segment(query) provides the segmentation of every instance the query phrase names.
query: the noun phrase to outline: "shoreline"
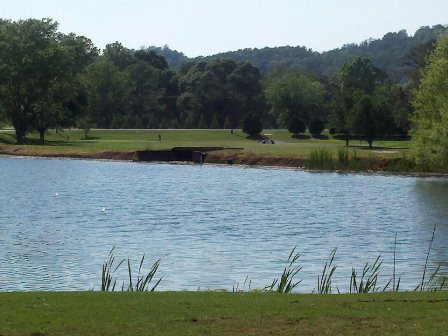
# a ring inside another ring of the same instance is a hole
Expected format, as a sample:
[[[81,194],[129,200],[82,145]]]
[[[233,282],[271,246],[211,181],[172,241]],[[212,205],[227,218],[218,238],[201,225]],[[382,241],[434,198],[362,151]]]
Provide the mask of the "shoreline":
[[[391,171],[383,168],[394,159],[383,159],[379,158],[374,161],[375,165],[370,169],[347,170],[337,169],[317,169],[306,167],[307,159],[302,157],[289,157],[267,156],[245,153],[241,153],[214,151],[206,154],[202,164],[208,165],[241,167],[245,168],[292,169],[302,171],[320,173],[359,174],[412,177],[428,177],[443,178],[448,177],[448,173],[405,171]],[[159,163],[168,164],[199,164],[193,162],[182,160],[139,160],[137,155],[138,151],[115,151],[63,153],[57,152],[53,153],[45,152],[33,151],[17,146],[0,146],[0,157],[22,157],[35,158],[58,159],[67,159],[122,162]]]

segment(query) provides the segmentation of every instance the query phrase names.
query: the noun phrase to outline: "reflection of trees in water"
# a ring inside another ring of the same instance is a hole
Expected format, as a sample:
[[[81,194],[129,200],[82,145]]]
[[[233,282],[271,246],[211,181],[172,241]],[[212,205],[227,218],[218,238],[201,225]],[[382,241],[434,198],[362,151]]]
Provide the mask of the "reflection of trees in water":
[[[431,268],[435,268],[440,265],[441,266],[440,273],[448,276],[448,179],[421,179],[416,182],[415,187],[416,196],[417,200],[416,205],[423,214],[426,221],[425,225],[429,227],[433,227],[433,225],[437,225],[435,237],[430,255],[430,264]],[[428,230],[428,246],[431,235]]]
[[[422,206],[423,206],[432,212],[434,212],[434,215],[442,217],[441,219],[446,219],[448,214],[448,180],[444,179],[439,181],[435,180],[418,180],[415,186],[415,189],[418,197],[421,198]]]

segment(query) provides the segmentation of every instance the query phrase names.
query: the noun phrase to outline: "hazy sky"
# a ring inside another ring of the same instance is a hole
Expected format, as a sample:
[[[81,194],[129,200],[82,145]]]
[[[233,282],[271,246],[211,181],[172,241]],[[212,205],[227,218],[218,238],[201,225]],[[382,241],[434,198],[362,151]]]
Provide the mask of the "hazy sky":
[[[138,48],[151,45],[160,46],[168,44],[170,48],[181,51],[190,57],[250,47],[262,48],[266,46],[301,45],[320,51],[341,47],[345,43],[360,42],[370,37],[381,38],[385,33],[405,29],[412,35],[420,26],[431,26],[437,24],[448,24],[448,0],[190,0],[0,0],[0,17],[15,20],[19,19],[48,17],[60,22],[60,30],[65,33],[71,32],[89,37],[101,49],[108,43],[118,41],[129,48]]]

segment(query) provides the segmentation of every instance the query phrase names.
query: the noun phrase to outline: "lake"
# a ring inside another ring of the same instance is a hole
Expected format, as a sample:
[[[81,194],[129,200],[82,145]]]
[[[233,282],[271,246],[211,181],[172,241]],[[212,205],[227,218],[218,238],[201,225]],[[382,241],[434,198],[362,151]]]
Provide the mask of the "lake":
[[[80,290],[99,289],[101,282],[101,268],[113,246],[118,259],[130,257],[135,270],[143,253],[150,262],[163,257],[158,274],[164,278],[157,290],[184,290],[231,289],[239,283],[240,289],[246,277],[252,280],[252,288],[262,288],[280,275],[292,248],[297,246],[303,268],[296,277],[303,282],[297,288],[299,292],[310,292],[317,287],[317,277],[333,248],[337,247],[335,282],[341,292],[347,292],[352,267],[361,270],[366,262],[373,262],[380,253],[382,264],[380,281],[383,285],[391,278],[395,233],[398,237],[397,252],[397,275],[402,277],[401,289],[414,289],[420,281],[433,227],[437,227],[429,261],[432,270],[440,264],[445,275],[448,264],[448,180],[443,178],[426,178],[357,174],[316,173],[285,169],[262,169],[222,166],[180,165],[0,157],[0,291],[59,290]],[[118,274],[120,279],[126,280],[126,268]]]

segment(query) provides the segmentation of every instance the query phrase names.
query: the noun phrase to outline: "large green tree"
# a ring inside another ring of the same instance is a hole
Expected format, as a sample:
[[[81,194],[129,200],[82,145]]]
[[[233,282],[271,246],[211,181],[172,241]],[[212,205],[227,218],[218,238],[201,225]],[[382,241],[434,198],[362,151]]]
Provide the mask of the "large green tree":
[[[96,55],[96,51],[89,39],[72,35],[65,35],[58,32],[58,24],[50,19],[35,20],[35,19],[14,22],[10,21],[1,21],[0,26],[0,103],[8,119],[15,128],[17,143],[22,143],[27,132],[34,129],[38,131],[43,143],[45,131],[50,127],[58,127],[62,122],[71,119],[66,116],[74,110],[65,108],[76,99],[78,84],[78,75],[87,64]]]
[[[351,136],[355,135],[365,139],[371,148],[373,142],[378,136],[392,133],[393,125],[393,120],[390,96],[390,85],[387,80],[387,76],[379,69],[375,67],[369,59],[356,58],[349,64],[345,64],[336,75],[335,79],[338,89],[333,98],[332,105],[332,121],[333,127],[337,128],[338,132],[345,135],[347,146]]]
[[[132,126],[136,127],[139,123],[142,125],[147,126],[151,118],[157,120],[161,120],[163,116],[164,108],[165,107],[158,102],[164,93],[164,88],[159,87],[160,78],[161,74],[159,70],[142,61],[138,61],[127,68],[127,72],[133,82],[133,89],[130,95],[130,108],[129,115],[132,122]]]
[[[107,128],[154,128],[170,126],[177,122],[176,100],[178,96],[177,86],[177,76],[169,67],[164,57],[157,54],[152,50],[146,49],[134,50],[126,48],[119,41],[106,46],[102,54],[97,61],[88,68],[85,77],[87,101],[87,107],[84,122],[88,121],[92,125]]]
[[[427,169],[447,171],[448,163],[448,34],[438,40],[435,50],[429,57],[421,79],[419,88],[416,91],[414,105],[416,110],[413,120],[413,127],[412,132],[413,140],[413,144],[416,154],[416,160],[418,164]]]
[[[378,68],[374,66],[371,60],[367,58],[355,57],[351,63],[345,63],[338,72],[336,76],[338,79],[341,90],[359,89],[367,94],[372,94],[377,83],[385,81],[386,74]]]
[[[206,124],[209,125],[216,116],[216,124],[221,128],[227,118],[232,127],[237,127],[248,114],[256,115],[262,118],[266,111],[264,94],[260,83],[261,77],[258,69],[247,63],[237,63],[233,61],[220,59],[209,63],[202,62],[185,65],[181,72],[179,80],[179,87],[180,95],[178,101],[178,108],[182,118],[182,122],[188,127],[194,127],[199,123],[199,119],[202,115]]]
[[[307,125],[314,117],[321,117],[320,113],[324,102],[325,86],[314,76],[296,71],[278,71],[270,74],[265,80],[265,90],[268,103],[278,126],[287,128],[292,118],[303,120]]]
[[[44,143],[45,134],[49,128],[56,128],[69,126],[73,126],[80,114],[82,101],[83,87],[81,77],[81,75],[85,69],[97,56],[97,51],[90,40],[86,38],[72,34],[68,35],[59,34],[56,44],[53,48],[53,57],[48,59],[44,65],[47,79],[41,81],[41,94],[33,108],[32,126],[40,134],[40,142]]]
[[[85,80],[87,99],[87,107],[86,107],[88,118],[92,123],[92,125],[101,128],[121,127],[124,122],[130,107],[130,93],[134,90],[133,83],[128,73],[121,70],[107,58],[102,57],[88,67],[85,76]]]

